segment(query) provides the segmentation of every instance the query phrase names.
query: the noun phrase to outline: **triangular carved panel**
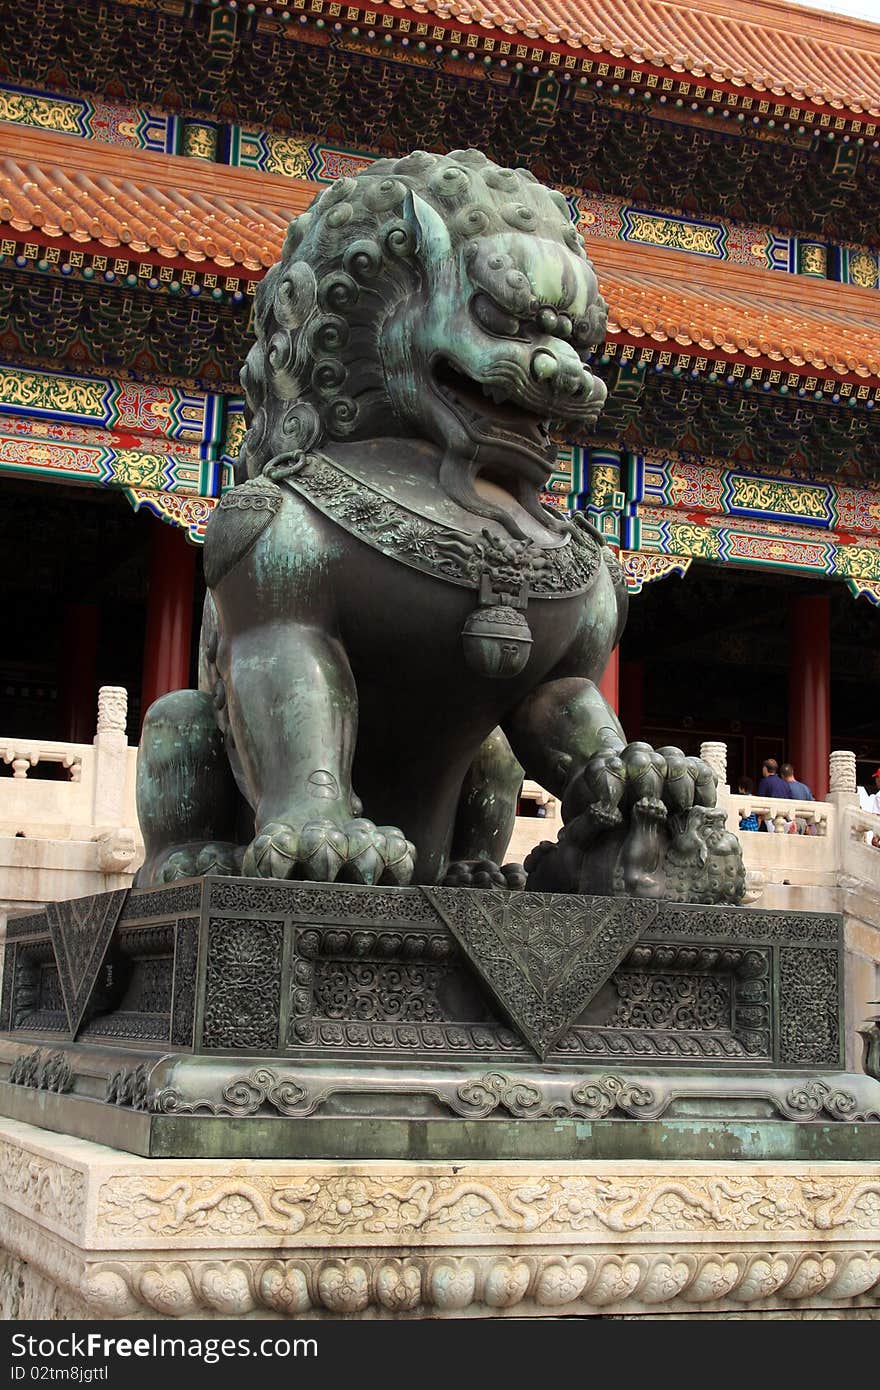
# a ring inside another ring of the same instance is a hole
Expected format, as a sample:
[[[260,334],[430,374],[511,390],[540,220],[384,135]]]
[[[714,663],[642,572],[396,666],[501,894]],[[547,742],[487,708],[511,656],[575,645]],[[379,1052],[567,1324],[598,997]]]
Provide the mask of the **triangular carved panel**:
[[[452,888],[423,888],[428,897],[513,1024],[542,1060],[558,1039],[576,1019],[658,914],[658,903],[643,899]]]
[[[73,900],[48,904],[45,909],[51,936],[71,1038],[76,1036],[129,890],[119,889],[114,891]]]

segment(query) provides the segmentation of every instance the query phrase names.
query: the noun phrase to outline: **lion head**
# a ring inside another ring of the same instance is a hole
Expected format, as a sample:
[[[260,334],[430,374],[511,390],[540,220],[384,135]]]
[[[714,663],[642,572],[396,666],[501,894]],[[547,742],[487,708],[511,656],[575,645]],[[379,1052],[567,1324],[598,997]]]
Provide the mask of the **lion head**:
[[[502,169],[475,150],[442,156],[419,151],[399,160],[379,160],[355,178],[343,178],[322,192],[288,230],[281,261],[268,272],[256,296],[256,340],[241,374],[252,420],[242,448],[238,477],[256,476],[273,463],[324,443],[402,434],[435,442],[442,454],[441,480],[464,505],[476,504],[473,483],[480,474],[514,492],[533,514],[539,511],[538,495],[555,463],[554,429],[570,436],[596,421],[606,390],[585,364],[588,353],[605,336],[606,308],[564,196],[541,185],[526,169]]]

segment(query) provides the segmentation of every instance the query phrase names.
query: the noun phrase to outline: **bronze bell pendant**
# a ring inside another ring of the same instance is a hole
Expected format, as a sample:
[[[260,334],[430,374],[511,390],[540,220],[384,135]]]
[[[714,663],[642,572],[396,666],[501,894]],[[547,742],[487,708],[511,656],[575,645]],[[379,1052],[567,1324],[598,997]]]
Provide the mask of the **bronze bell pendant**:
[[[528,589],[525,585],[518,595],[495,594],[486,582],[481,585],[480,606],[469,615],[462,629],[461,635],[466,663],[471,670],[484,677],[496,679],[510,678],[519,674],[527,664],[533,643],[533,637],[524,613],[527,602]]]

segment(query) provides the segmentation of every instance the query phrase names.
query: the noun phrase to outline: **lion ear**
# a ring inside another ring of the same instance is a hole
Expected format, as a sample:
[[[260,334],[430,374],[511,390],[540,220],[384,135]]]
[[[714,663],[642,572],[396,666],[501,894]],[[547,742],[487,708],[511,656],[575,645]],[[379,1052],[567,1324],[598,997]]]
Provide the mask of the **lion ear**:
[[[403,212],[403,219],[414,235],[418,251],[427,262],[438,262],[451,254],[452,244],[447,227],[442,217],[435,211],[433,207],[416,193],[409,191],[405,200]]]

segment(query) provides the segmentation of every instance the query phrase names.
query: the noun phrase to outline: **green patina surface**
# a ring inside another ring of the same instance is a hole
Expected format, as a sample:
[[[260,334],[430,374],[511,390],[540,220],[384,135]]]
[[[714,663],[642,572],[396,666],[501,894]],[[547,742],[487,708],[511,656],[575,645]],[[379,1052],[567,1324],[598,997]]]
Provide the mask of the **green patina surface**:
[[[728,1120],[609,1120],[419,1119],[328,1118],[286,1119],[160,1116],[117,1110],[100,1102],[30,1091],[0,1083],[0,1105],[7,1117],[151,1158],[306,1158],[360,1161],[393,1159],[430,1162],[516,1160],[624,1160],[729,1161],[880,1162],[880,1124]]]
[[[716,811],[712,771],[676,749],[630,744],[597,685],[625,622],[626,588],[619,566],[589,523],[571,524],[541,500],[557,462],[554,435],[570,437],[595,425],[607,392],[588,364],[606,328],[606,307],[564,195],[540,184],[526,168],[502,168],[475,149],[381,160],[325,189],[288,230],[280,262],[262,280],[256,298],[256,341],[241,372],[250,414],[232,487],[207,526],[204,563],[208,585],[199,692],[177,692],[146,715],[139,759],[138,809],[147,849],[141,885],[212,871],[256,877],[404,884],[449,882],[523,886],[521,871],[506,872],[485,852],[509,837],[521,770],[561,799],[567,839],[530,865],[531,885],[542,890],[735,903],[745,891],[741,850]],[[205,729],[203,760],[186,724],[203,728],[209,696],[229,759],[229,795],[217,795],[215,733]],[[484,795],[473,797],[474,766],[483,768]]]

